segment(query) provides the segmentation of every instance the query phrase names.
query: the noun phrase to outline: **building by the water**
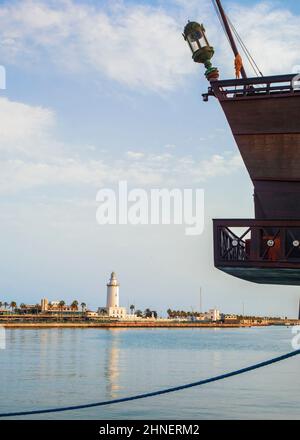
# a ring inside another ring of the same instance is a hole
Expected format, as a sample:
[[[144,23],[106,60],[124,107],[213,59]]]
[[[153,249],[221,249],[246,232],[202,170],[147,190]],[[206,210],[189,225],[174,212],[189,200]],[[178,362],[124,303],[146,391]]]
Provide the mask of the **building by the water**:
[[[65,304],[66,303],[57,300],[53,301],[49,301],[46,297],[41,300],[41,304],[40,308],[41,312],[64,312],[64,313],[68,312],[73,313],[76,309],[74,306]]]

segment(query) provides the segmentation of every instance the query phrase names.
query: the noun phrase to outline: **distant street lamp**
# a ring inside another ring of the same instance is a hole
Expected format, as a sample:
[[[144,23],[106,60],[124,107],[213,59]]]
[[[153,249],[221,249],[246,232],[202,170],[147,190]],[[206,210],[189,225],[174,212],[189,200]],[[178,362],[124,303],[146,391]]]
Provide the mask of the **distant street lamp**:
[[[196,22],[188,22],[184,30],[183,35],[184,38],[187,42],[192,52],[193,59],[196,63],[200,63],[204,64],[207,70],[206,70],[205,74],[208,80],[211,81],[218,80],[219,76],[219,72],[218,69],[212,66],[211,60],[214,54],[214,48],[210,45],[208,41],[205,33],[205,29],[203,25]]]

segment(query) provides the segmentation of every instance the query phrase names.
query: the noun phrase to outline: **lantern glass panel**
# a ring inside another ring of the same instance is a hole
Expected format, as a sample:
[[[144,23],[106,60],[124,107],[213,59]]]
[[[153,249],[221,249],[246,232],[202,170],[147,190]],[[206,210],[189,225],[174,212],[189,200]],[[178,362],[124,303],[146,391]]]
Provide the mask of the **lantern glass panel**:
[[[188,36],[188,40],[190,44],[192,51],[195,52],[200,49],[206,47],[207,45],[206,39],[205,39],[203,34],[199,31],[196,31],[189,35]]]
[[[197,39],[193,38],[195,37],[190,35],[188,37],[188,41],[192,51],[194,53],[198,50],[199,50],[200,47]]]
[[[207,43],[204,37],[202,35],[200,39],[199,37],[199,44],[201,48],[203,48],[207,46]]]

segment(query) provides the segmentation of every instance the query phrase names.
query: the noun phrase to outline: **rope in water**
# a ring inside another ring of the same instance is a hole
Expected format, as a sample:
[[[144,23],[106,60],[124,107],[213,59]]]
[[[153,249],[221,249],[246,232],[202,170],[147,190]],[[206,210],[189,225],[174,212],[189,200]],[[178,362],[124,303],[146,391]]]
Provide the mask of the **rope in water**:
[[[36,415],[41,414],[62,412],[86,409],[95,407],[106,406],[121,403],[137,400],[148,398],[179,391],[195,387],[198,387],[206,384],[223,380],[265,367],[294,357],[300,354],[300,349],[281,356],[238,370],[195,382],[170,388],[160,390],[143,394],[111,400],[94,403],[71,406],[56,408],[45,409],[26,411],[4,413],[0,413],[1,418]]]

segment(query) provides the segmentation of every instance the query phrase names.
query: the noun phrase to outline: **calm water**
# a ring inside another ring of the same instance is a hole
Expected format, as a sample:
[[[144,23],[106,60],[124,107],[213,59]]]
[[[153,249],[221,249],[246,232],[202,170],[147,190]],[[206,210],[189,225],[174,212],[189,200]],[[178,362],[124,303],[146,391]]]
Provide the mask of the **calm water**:
[[[145,392],[195,381],[252,364],[291,351],[291,328],[254,328],[250,329],[137,329],[115,330],[81,329],[7,330],[7,349],[0,351],[0,412],[25,410],[87,403]],[[99,408],[34,417],[52,419],[217,419],[300,419],[300,357],[264,369],[218,383],[173,394],[104,408]]]

